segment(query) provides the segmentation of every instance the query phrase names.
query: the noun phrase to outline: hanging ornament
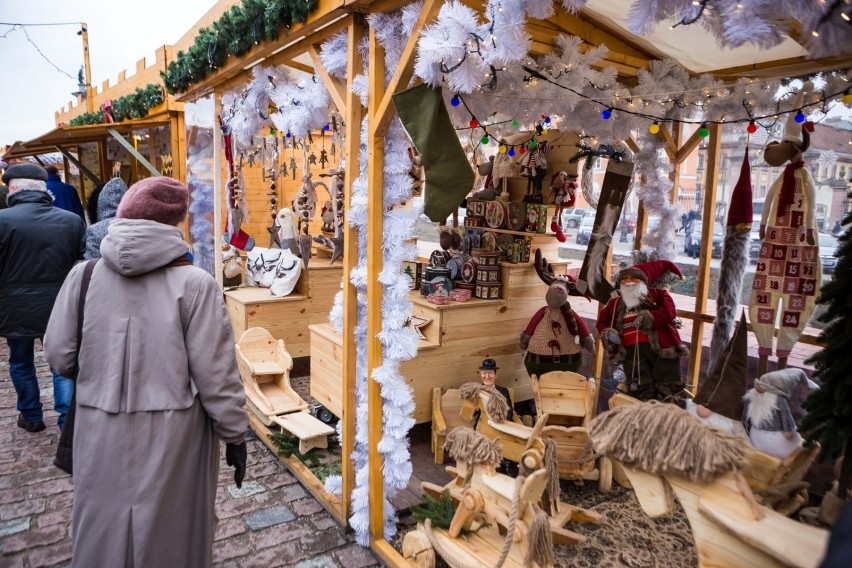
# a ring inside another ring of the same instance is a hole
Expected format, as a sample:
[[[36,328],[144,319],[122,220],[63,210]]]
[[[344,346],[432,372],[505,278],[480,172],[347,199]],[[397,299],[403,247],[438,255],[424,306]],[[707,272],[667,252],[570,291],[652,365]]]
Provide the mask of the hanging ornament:
[[[460,105],[461,101],[458,95],[454,95],[451,99],[451,106],[456,107]]]
[[[709,130],[706,124],[704,122],[699,129],[698,133],[701,138],[706,138],[709,134]]]
[[[649,132],[652,134],[657,134],[660,130],[660,126],[657,120],[651,125],[649,127]]]
[[[804,122],[806,118],[804,114],[800,109],[795,116],[795,122],[800,124]]]
[[[749,134],[754,134],[757,130],[757,126],[755,122],[756,121],[750,121],[749,124],[746,129]]]
[[[472,118],[469,123],[469,126],[472,128],[477,128],[479,125],[479,123],[476,118]]]
[[[602,119],[606,120],[610,119],[610,118],[612,114],[612,109],[608,108],[605,108],[601,113],[601,115]]]

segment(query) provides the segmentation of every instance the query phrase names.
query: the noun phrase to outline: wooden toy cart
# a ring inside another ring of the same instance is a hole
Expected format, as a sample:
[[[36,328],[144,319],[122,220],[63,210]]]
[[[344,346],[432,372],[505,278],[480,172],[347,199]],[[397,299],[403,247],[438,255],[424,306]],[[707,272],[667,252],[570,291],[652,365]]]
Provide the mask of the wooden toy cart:
[[[277,424],[283,431],[299,438],[299,452],[303,454],[314,448],[328,448],[327,436],[334,433],[334,429],[311,415],[306,402],[291,388],[289,376],[293,366],[292,358],[286,349],[283,339],[276,340],[266,329],[256,327],[245,330],[236,346],[237,361],[246,394],[247,405],[263,424],[268,425]]]

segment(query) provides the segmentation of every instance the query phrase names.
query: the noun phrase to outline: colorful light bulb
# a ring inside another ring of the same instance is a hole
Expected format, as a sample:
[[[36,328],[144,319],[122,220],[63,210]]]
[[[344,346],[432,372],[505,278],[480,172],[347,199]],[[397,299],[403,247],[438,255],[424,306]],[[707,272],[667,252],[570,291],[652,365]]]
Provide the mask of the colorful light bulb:
[[[612,114],[612,110],[608,108],[602,111],[601,114],[602,119],[606,120],[610,119]]]
[[[756,121],[750,121],[749,125],[747,127],[747,132],[750,134],[754,134],[757,130],[757,126],[755,122]]]
[[[698,131],[699,136],[702,138],[706,138],[709,134],[709,130],[706,124],[702,124]]]
[[[660,127],[658,122],[656,120],[654,123],[649,126],[649,132],[652,134],[656,134],[660,131]]]
[[[511,157],[515,156],[516,153],[514,147],[510,147],[507,153],[509,154],[507,155]]]
[[[795,116],[795,121],[800,124],[804,122],[806,117],[802,111],[798,111],[796,115]]]
[[[472,128],[477,128],[479,125],[478,119],[472,118],[469,123],[469,126]]]
[[[506,153],[507,153],[507,147],[504,145],[500,145],[499,148],[499,153],[503,154]]]
[[[458,95],[454,95],[450,101],[452,106],[456,107],[460,105],[461,101]]]

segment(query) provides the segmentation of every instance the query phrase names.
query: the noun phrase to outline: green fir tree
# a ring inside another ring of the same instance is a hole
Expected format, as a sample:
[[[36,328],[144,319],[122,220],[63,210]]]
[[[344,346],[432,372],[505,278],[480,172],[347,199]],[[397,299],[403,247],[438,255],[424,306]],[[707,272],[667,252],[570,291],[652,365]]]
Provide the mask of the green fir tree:
[[[840,243],[835,254],[838,260],[833,279],[822,286],[818,302],[828,309],[818,319],[828,325],[818,338],[825,347],[806,362],[814,365],[821,388],[809,396],[804,405],[808,413],[800,427],[809,442],[819,442],[822,447],[822,457],[833,459],[845,456],[839,479],[838,496],[842,499],[848,497],[852,480],[852,293],[852,223],[852,213],[848,213],[842,223],[848,228],[839,239]]]

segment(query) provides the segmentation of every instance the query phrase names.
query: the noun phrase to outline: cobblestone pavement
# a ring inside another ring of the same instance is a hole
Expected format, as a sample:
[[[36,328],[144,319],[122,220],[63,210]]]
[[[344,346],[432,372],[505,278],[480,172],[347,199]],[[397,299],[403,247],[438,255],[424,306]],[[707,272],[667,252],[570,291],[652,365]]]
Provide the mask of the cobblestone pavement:
[[[380,565],[371,552],[354,543],[354,535],[343,530],[313,496],[307,492],[281,462],[257,439],[250,435],[247,475],[242,488],[238,490],[233,482],[233,470],[225,465],[223,447],[216,507],[219,523],[213,550],[214,564],[223,567],[255,567],[292,566],[302,568],[366,568]],[[51,375],[41,352],[37,353],[38,373],[47,430],[32,434],[16,427],[16,397],[8,372],[8,348],[4,339],[0,339],[0,568],[66,566],[71,560],[70,524],[73,486],[71,478],[52,465],[58,438],[57,415],[53,412]]]

